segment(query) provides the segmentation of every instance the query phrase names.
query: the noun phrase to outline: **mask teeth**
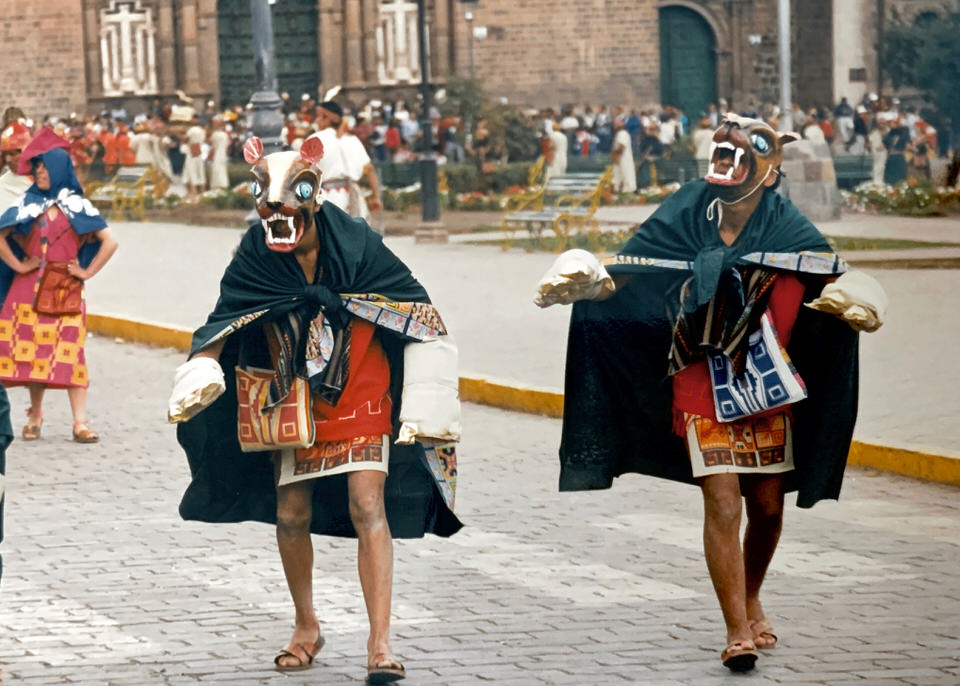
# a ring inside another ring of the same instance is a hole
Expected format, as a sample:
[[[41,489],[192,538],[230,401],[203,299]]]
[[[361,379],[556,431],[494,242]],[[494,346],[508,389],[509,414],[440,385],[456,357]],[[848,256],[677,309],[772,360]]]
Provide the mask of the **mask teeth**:
[[[270,220],[263,219],[261,220],[270,242],[276,244],[294,244],[296,237],[293,218],[287,218],[288,224],[290,228],[291,232],[290,236],[282,238],[274,235],[270,227],[269,222],[273,220],[272,216]]]
[[[738,147],[736,150],[734,164],[734,168],[738,167],[740,163],[741,158],[745,152],[743,148]]]

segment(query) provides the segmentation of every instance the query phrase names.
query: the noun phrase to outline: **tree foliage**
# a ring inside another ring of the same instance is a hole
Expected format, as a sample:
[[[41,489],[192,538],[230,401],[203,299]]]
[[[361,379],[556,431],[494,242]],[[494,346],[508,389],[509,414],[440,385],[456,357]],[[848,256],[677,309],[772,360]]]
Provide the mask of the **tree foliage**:
[[[472,125],[474,130],[479,119],[486,119],[494,148],[498,156],[505,155],[509,161],[521,161],[534,159],[539,153],[539,139],[534,122],[529,121],[516,105],[496,101],[484,90],[481,82],[476,79],[453,78],[446,83],[446,96],[443,102],[437,105],[444,115],[461,117],[465,125]]]
[[[885,71],[889,76],[894,87],[908,86],[923,91],[927,97],[941,112],[950,116],[954,122],[960,121],[960,38],[960,12],[943,10],[939,15],[922,14],[914,23],[908,23],[895,13],[885,29],[882,56]]]

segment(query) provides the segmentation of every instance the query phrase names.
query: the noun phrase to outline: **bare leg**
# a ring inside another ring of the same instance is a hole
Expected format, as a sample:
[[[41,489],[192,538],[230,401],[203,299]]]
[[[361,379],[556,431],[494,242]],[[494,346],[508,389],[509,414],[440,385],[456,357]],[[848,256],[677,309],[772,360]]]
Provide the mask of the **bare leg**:
[[[87,410],[86,406],[87,392],[87,388],[83,387],[78,387],[72,386],[67,389],[68,397],[72,411],[74,424],[87,424]]]
[[[309,661],[305,651],[315,652],[314,644],[318,641],[320,629],[313,605],[312,582],[313,550],[310,535],[313,484],[310,480],[277,487],[277,525],[276,532],[278,547],[286,579],[295,608],[295,629],[286,650],[298,657],[280,657],[279,667],[294,667]]]
[[[73,436],[75,441],[83,443],[93,443],[98,442],[99,436],[89,428],[86,412],[86,407],[87,389],[82,387],[68,387],[68,397],[70,402],[74,420],[73,429]]]
[[[30,407],[27,408],[27,422],[22,431],[22,436],[24,440],[30,441],[39,439],[41,434],[41,426],[43,421],[42,412],[42,404],[45,387],[41,384],[32,383],[27,385],[30,398]]]
[[[743,640],[752,641],[752,634],[747,617],[745,601],[746,594],[744,564],[739,535],[742,506],[738,474],[718,474],[705,477],[699,480],[704,499],[704,546],[707,565],[726,625],[728,644]]]
[[[349,473],[350,516],[358,535],[358,570],[370,625],[367,649],[369,660],[380,654],[388,657],[392,654],[389,637],[392,590],[393,556],[392,536],[385,515],[383,495],[386,473],[375,471],[361,471]]]
[[[744,541],[744,560],[747,615],[751,623],[760,622],[766,618],[758,595],[774,553],[781,533],[784,502],[784,482],[781,474],[764,477],[756,477],[745,479],[743,488],[745,497],[748,522]]]
[[[28,424],[33,425],[39,425],[42,419],[42,406],[45,389],[43,384],[32,383],[27,384],[31,405],[28,409]]]

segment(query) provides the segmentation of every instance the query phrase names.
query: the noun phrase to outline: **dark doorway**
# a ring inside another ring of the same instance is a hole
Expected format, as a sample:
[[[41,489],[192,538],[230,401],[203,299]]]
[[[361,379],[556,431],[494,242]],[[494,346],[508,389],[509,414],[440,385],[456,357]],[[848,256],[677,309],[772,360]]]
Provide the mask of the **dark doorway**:
[[[299,105],[301,94],[306,93],[316,99],[319,80],[319,68],[317,46],[318,18],[316,0],[283,0],[271,6],[279,85],[280,92],[288,92],[294,105]],[[220,68],[221,101],[224,106],[247,103],[255,88],[250,0],[218,0],[218,33]]]
[[[659,9],[659,24],[661,71],[661,96],[662,104],[682,107],[691,121],[695,120],[699,112],[706,111],[708,104],[716,101],[716,66],[715,37],[709,24],[695,11],[679,6],[668,6]]]

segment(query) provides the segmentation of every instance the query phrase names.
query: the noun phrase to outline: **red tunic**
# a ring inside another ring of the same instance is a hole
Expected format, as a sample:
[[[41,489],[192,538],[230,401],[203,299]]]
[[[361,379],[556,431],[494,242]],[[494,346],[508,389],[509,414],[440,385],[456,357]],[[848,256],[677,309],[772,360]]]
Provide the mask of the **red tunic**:
[[[689,365],[673,376],[674,433],[680,436],[686,436],[686,427],[683,418],[685,413],[697,415],[717,421],[711,380],[706,360],[700,360]],[[784,347],[788,345],[804,294],[805,288],[801,281],[792,274],[779,274],[772,289],[768,305],[778,338]],[[787,408],[781,406],[753,416],[758,417],[783,411]]]

